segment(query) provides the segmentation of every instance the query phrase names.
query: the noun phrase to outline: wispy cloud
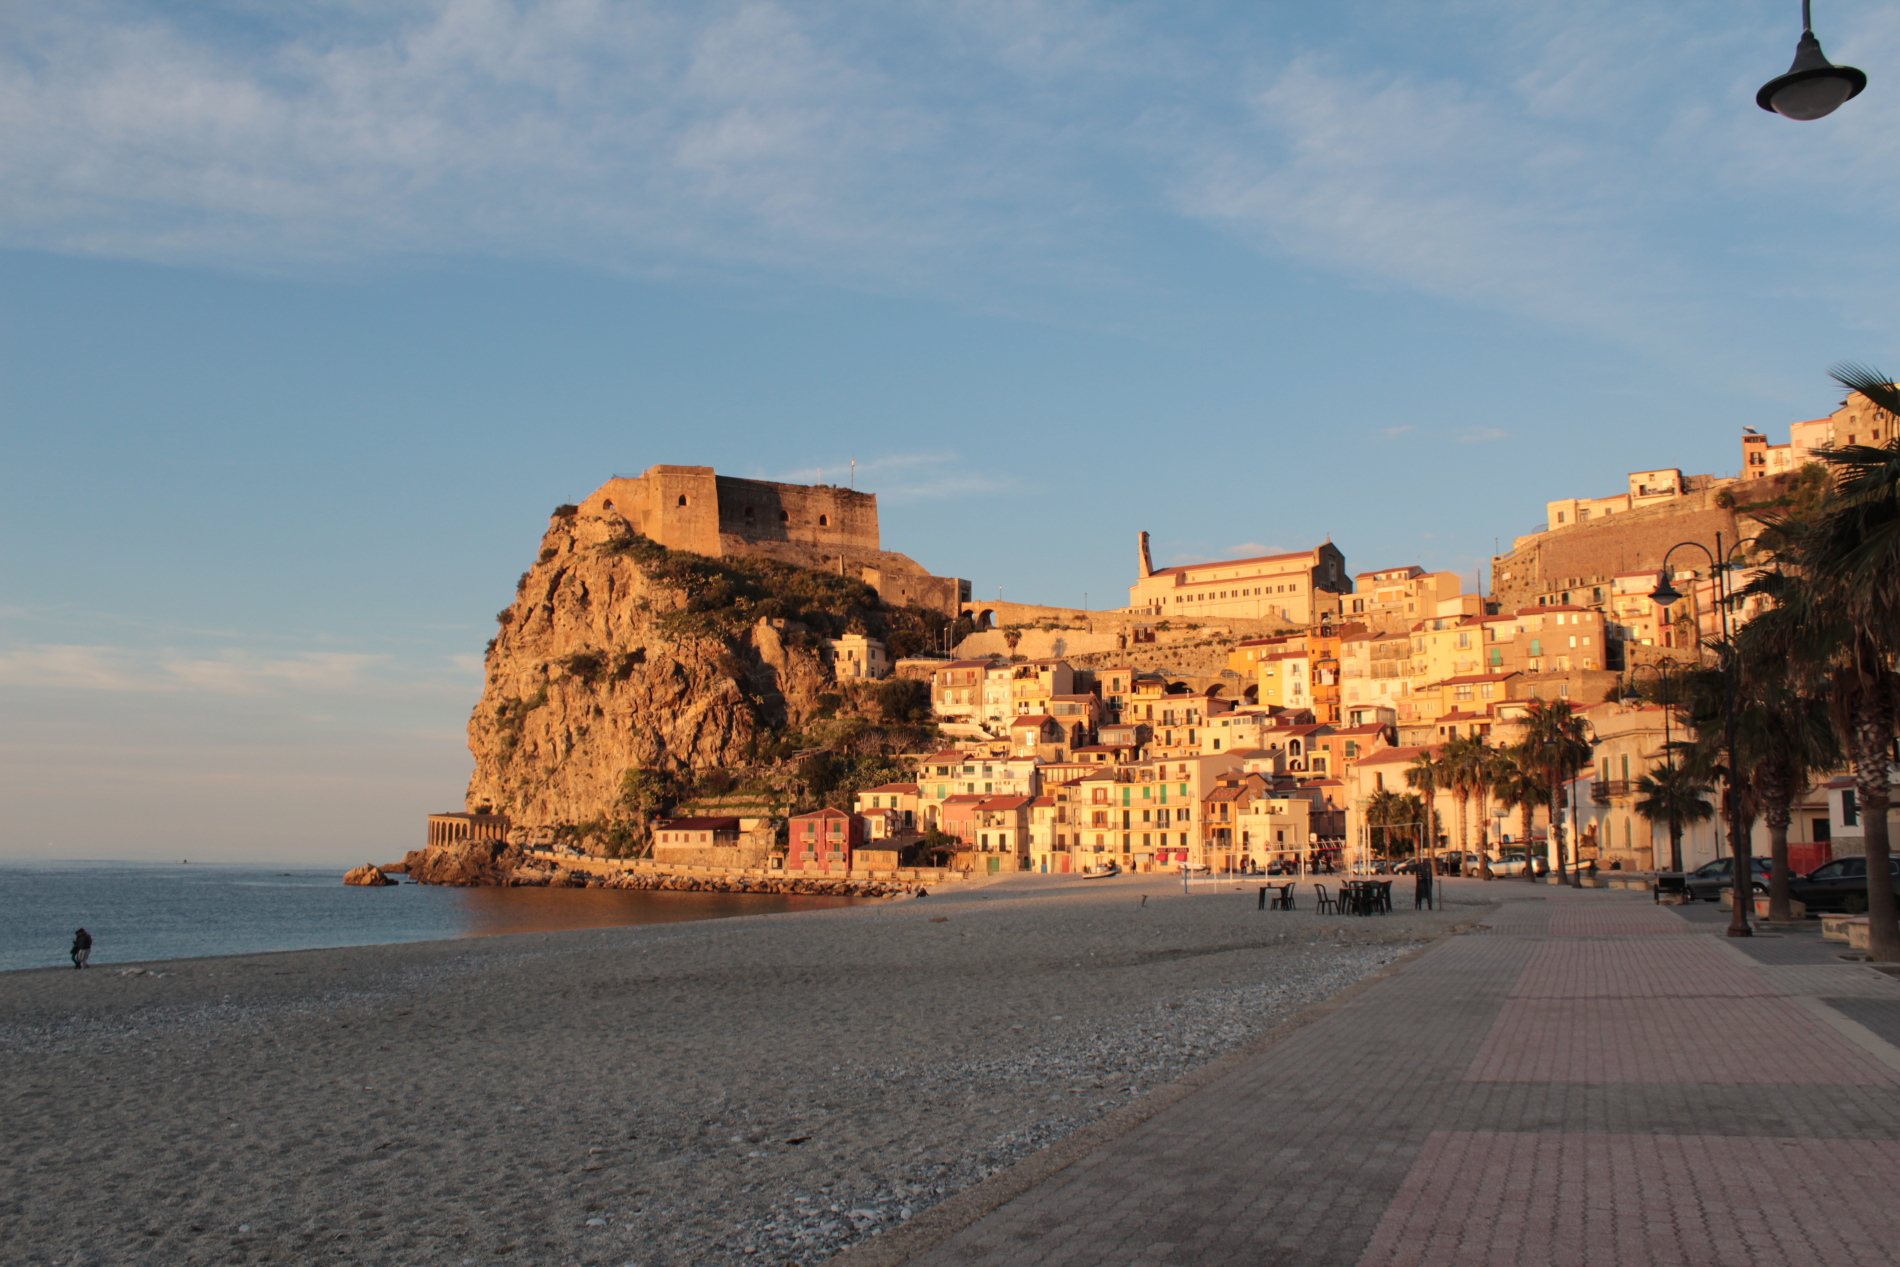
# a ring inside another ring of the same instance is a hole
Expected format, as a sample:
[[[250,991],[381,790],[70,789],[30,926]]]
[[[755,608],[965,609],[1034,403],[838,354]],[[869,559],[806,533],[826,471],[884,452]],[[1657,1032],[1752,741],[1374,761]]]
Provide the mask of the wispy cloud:
[[[1273,6],[1226,22],[1181,23],[1094,0],[979,0],[953,5],[424,0],[370,7],[344,0],[272,8],[270,23],[203,17],[151,0],[71,0],[7,10],[0,31],[0,246],[269,269],[373,265],[394,255],[557,258],[612,271],[744,270],[990,302],[1055,281],[1103,287],[1167,265],[1141,256],[1155,208],[1367,286],[1420,292],[1671,355],[1746,328],[1735,288],[1780,286],[1876,331],[1893,329],[1863,266],[1899,262],[1891,231],[1900,213],[1900,98],[1870,94],[1821,130],[1756,117],[1747,96],[1786,57],[1787,15],[1764,0],[1533,6],[1484,0],[1447,7],[1385,0],[1373,48],[1355,21],[1284,26]],[[1829,51],[1874,62],[1900,39],[1900,13],[1885,9],[1842,17]],[[1821,189],[1851,235],[1788,235],[1772,213],[1790,189]],[[972,485],[933,480],[904,491],[922,498],[972,492]],[[1713,217],[1740,237],[1717,243],[1699,230]],[[1811,267],[1850,256],[1861,268]]]
[[[780,472],[770,478],[793,483],[822,482],[835,485],[851,484],[862,491],[875,492],[883,502],[920,501],[1001,493],[1020,487],[1020,479],[1009,473],[971,470],[955,452],[924,452],[878,456],[858,461],[854,472],[849,458]]]
[[[1416,431],[1416,425],[1398,425],[1383,429],[1382,434],[1388,437],[1396,437]]]
[[[0,685],[37,688],[151,692],[197,692],[225,695],[257,695],[296,692],[339,692],[367,688],[372,671],[388,664],[388,657],[380,655],[310,652],[288,657],[265,657],[237,651],[210,657],[167,651],[148,653],[118,647],[46,644],[0,649]]]
[[[404,254],[548,255],[621,270],[743,265],[889,283],[952,277],[993,257],[1061,256],[1092,216],[1073,161],[1057,162],[1062,121],[1007,109],[1007,100],[1099,64],[1118,24],[1083,5],[1017,3],[1014,21],[985,4],[939,13],[893,8],[868,23],[846,12],[760,0],[699,6],[571,0],[427,0],[391,6],[301,5],[233,34],[138,0],[81,0],[14,12],[0,33],[0,164],[9,174],[0,202],[0,242],[58,250],[276,268]],[[1064,8],[1074,20],[1066,35],[1050,17]]]
[[[1478,443],[1498,441],[1510,438],[1509,433],[1495,428],[1480,427],[1469,429],[1459,434],[1456,438],[1462,443]]]

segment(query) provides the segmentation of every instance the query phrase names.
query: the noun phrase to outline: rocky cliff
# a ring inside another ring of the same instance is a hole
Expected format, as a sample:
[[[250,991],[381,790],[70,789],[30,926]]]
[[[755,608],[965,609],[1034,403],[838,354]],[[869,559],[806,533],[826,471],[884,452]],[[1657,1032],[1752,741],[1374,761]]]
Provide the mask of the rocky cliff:
[[[763,558],[718,559],[660,548],[612,510],[585,512],[571,506],[558,509],[487,650],[485,687],[467,730],[475,767],[466,798],[469,810],[509,816],[512,844],[572,841],[597,852],[635,852],[647,818],[696,790],[749,780],[788,785],[794,799],[813,800],[829,789],[812,784],[808,745],[835,747],[840,727],[849,732],[845,745],[858,757],[915,738],[916,702],[912,688],[840,686],[824,659],[823,639],[856,629],[887,640],[898,654],[936,638],[943,618],[914,608],[887,609],[863,582]]]

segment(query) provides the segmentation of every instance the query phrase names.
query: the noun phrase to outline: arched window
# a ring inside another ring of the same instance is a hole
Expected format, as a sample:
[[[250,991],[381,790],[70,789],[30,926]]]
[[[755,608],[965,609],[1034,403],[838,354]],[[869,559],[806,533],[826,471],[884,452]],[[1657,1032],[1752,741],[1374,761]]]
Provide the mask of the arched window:
[[[821,514],[818,521],[820,526],[828,526],[829,521],[827,516],[829,515]]]
[[[688,497],[684,494],[680,494],[678,498],[677,505],[683,507],[688,505]]]
[[[755,520],[755,508],[751,506],[747,506],[744,510],[744,519],[749,522]]]
[[[789,512],[782,509],[779,513],[779,518],[782,523],[789,523]]]

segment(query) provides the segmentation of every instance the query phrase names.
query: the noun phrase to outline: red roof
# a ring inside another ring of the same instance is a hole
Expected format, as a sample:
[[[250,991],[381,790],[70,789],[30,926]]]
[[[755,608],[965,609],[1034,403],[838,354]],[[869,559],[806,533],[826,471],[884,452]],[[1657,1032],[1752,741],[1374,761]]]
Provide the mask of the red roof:
[[[817,819],[850,818],[854,815],[832,807],[826,807],[813,811],[791,816],[790,822],[808,819]]]
[[[1388,748],[1362,758],[1356,763],[1360,767],[1377,764],[1392,764],[1409,763],[1420,754],[1436,751],[1439,745],[1423,745],[1419,746],[1404,746]]]
[[[1024,796],[993,796],[984,798],[980,807],[985,810],[1007,810],[1023,808],[1031,804],[1031,798]]]
[[[1023,728],[1039,728],[1043,725],[1054,720],[1051,716],[1044,714],[1036,715],[1022,715],[1013,719],[1010,724],[1010,729]]]
[[[1152,576],[1180,575],[1191,571],[1217,567],[1295,559],[1309,558],[1315,553],[1311,550],[1272,555],[1228,560],[1212,560],[1207,562],[1187,565],[1173,566],[1154,570]]]

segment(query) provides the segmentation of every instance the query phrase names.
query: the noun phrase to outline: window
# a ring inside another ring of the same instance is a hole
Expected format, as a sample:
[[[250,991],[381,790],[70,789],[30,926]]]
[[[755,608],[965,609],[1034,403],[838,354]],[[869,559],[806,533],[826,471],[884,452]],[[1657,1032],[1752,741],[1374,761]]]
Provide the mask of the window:
[[[824,514],[820,514],[818,521],[820,526],[828,526],[829,522],[828,515]]]
[[[1529,654],[1534,657],[1542,655],[1541,646],[1541,639],[1531,639]]]
[[[688,505],[688,497],[684,494],[680,494],[677,500],[677,505],[683,507]]]
[[[1858,826],[1857,792],[1853,789],[1845,789],[1842,793],[1842,826]]]

